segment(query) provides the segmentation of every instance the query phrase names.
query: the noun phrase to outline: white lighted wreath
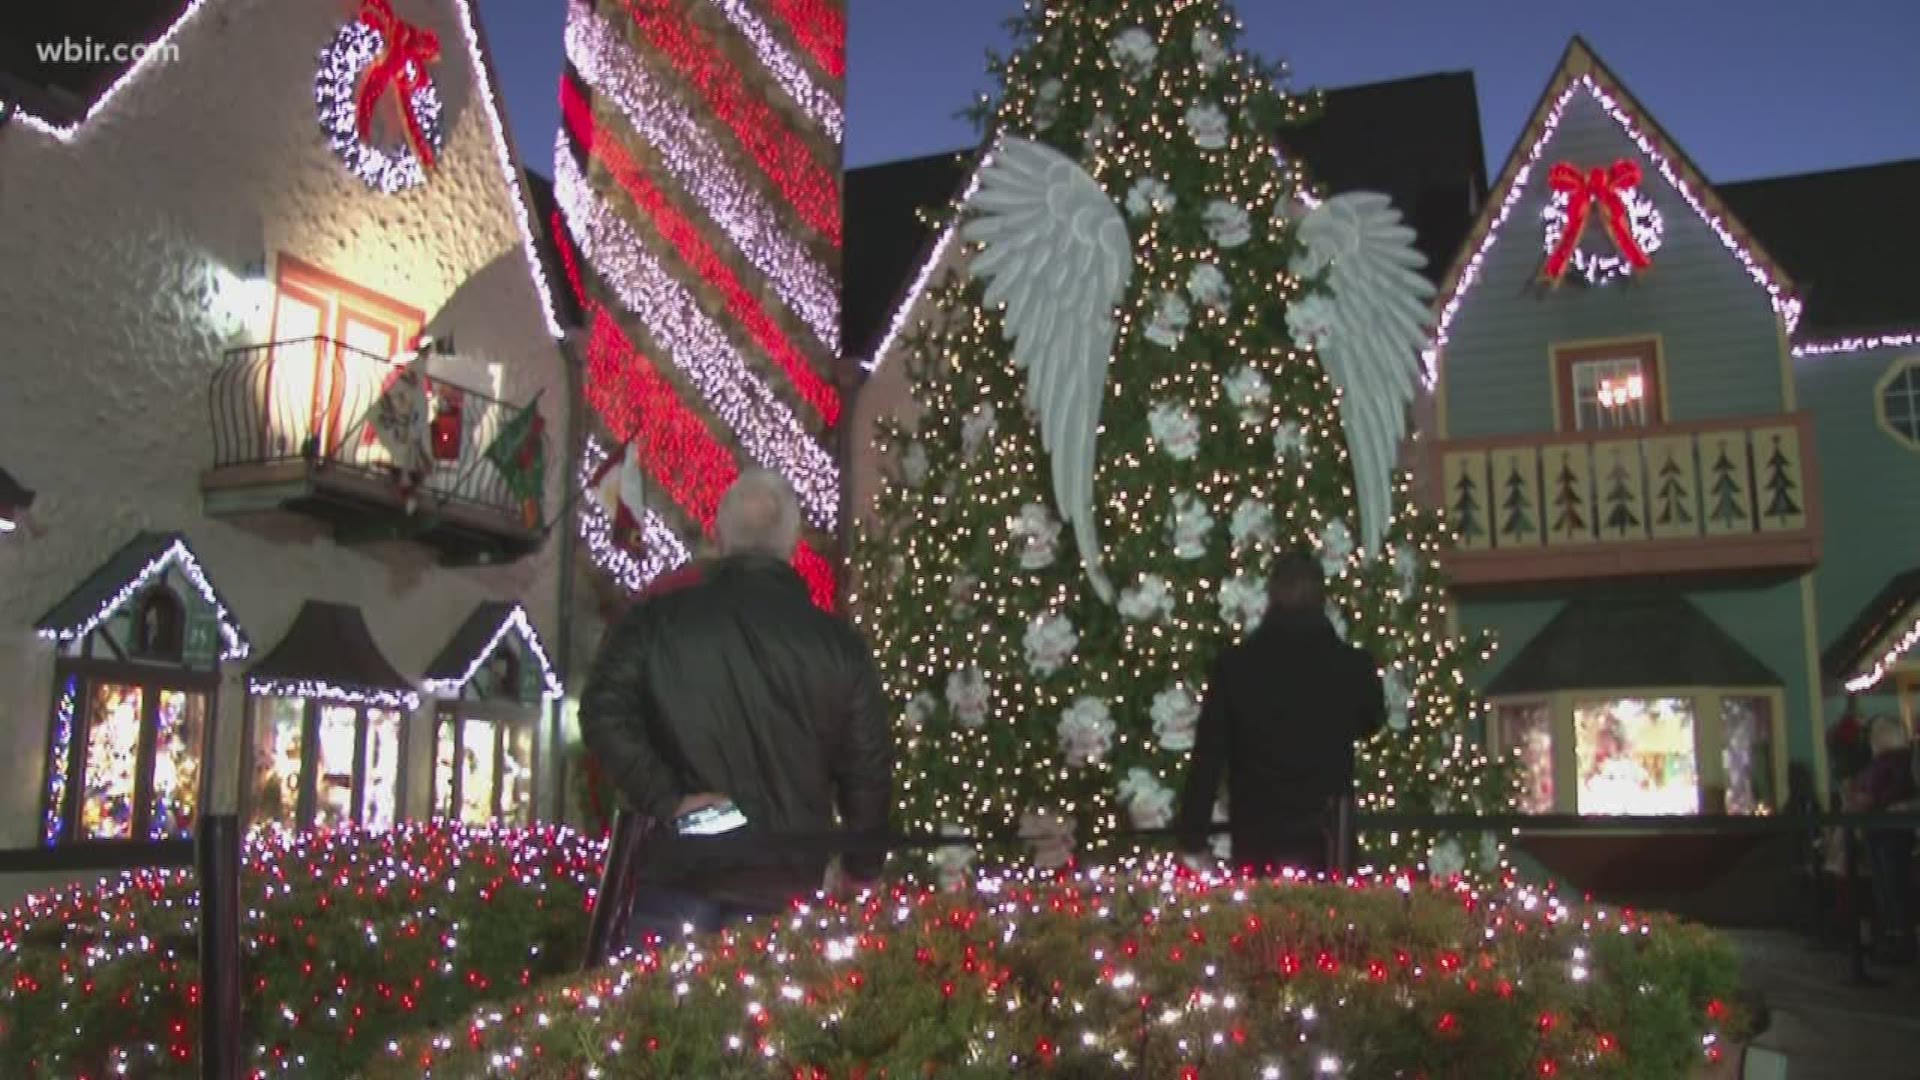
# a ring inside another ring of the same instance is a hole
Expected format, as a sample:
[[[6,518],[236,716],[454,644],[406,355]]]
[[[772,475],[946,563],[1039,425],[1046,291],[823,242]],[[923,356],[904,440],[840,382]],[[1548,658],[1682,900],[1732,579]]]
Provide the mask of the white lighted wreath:
[[[357,108],[361,81],[366,71],[386,49],[383,32],[362,19],[344,25],[327,48],[320,53],[315,88],[319,122],[333,150],[350,171],[380,193],[391,194],[425,184],[426,166],[403,136],[387,146],[373,145],[359,136]],[[442,103],[431,78],[421,71],[407,105],[430,151],[437,156],[444,146]]]
[[[1613,242],[1602,222],[1596,219],[1587,223],[1585,234],[1572,253],[1571,268],[1587,283],[1595,285],[1632,275],[1634,264],[1613,248]],[[1618,194],[1626,210],[1630,233],[1642,251],[1650,257],[1663,245],[1664,223],[1661,213],[1644,193],[1636,189],[1629,189]],[[1559,246],[1567,228],[1571,195],[1564,191],[1554,191],[1542,215],[1544,221],[1543,250],[1552,254]]]

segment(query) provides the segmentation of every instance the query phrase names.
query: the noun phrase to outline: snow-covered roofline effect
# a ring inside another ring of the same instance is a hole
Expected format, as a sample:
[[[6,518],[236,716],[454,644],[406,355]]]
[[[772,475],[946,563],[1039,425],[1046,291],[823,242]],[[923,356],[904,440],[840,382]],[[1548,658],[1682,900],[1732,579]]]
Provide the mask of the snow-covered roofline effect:
[[[517,634],[537,663],[541,675],[543,700],[550,702],[563,696],[564,690],[555,670],[523,606],[514,604],[507,615],[495,629],[489,642],[471,658],[463,674],[455,678],[423,680],[422,687],[429,693],[447,696],[457,695],[474,677],[480,669],[496,652],[509,634]]]
[[[527,196],[502,117],[492,78],[490,60],[469,0],[454,0],[487,119],[492,127],[495,152],[510,193],[524,255],[540,302],[542,315],[549,333],[556,341],[566,335],[559,322],[551,286],[542,267]],[[70,143],[123,92],[172,52],[171,44],[181,31],[216,0],[192,0],[183,13],[140,53],[131,65],[96,99],[82,118],[69,125],[58,125],[22,109],[15,113],[22,124],[64,143]]]

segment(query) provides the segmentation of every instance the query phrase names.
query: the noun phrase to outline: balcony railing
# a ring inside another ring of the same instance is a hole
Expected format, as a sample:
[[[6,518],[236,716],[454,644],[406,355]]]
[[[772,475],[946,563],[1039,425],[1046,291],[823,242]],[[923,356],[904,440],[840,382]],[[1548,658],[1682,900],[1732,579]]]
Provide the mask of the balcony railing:
[[[1803,413],[1628,430],[1464,440],[1441,443],[1438,500],[1457,539],[1446,560],[1454,583],[1463,586],[1539,583],[1628,576],[1803,569],[1818,563],[1820,542],[1818,483],[1810,415]]]
[[[329,338],[307,338],[230,350],[211,380],[209,396],[215,464],[204,485],[210,492],[287,484],[293,478],[320,487],[344,486],[362,501],[399,508],[410,494],[414,510],[431,517],[450,516],[472,521],[492,519],[509,532],[530,531],[522,500],[484,453],[522,408],[470,389],[434,379],[430,397],[436,417],[455,407],[459,418],[437,429],[431,469],[402,494],[400,468],[371,425],[374,407],[402,365]]]

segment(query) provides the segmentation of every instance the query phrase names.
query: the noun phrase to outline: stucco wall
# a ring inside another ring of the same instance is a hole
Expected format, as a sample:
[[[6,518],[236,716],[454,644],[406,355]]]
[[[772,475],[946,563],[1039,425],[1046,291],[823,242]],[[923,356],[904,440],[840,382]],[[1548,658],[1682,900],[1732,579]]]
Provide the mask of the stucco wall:
[[[314,59],[349,15],[348,6],[307,0],[213,0],[178,34],[178,60],[152,65],[67,145],[15,124],[0,135],[0,370],[0,462],[41,495],[33,511],[45,535],[14,534],[0,545],[0,847],[32,842],[42,782],[53,654],[30,624],[140,529],[183,530],[256,645],[256,658],[278,641],[306,597],[359,604],[377,642],[400,671],[416,677],[480,600],[519,598],[549,640],[555,625],[555,542],[514,566],[444,571],[425,548],[401,543],[342,549],[316,524],[293,516],[244,527],[203,516],[198,482],[211,461],[207,384],[225,349],[264,338],[267,319],[239,278],[244,267],[285,252],[421,309],[473,365],[499,365],[505,399],[523,403],[543,388],[550,430],[559,435],[566,396],[558,352],[541,314],[455,3],[396,0],[401,16],[436,29],[444,46],[435,77],[448,106],[449,132],[438,170],[425,188],[385,197],[347,172],[327,147],[314,116]],[[221,801],[232,801],[238,770],[239,673],[231,671],[221,700]],[[427,804],[426,710],[412,722],[408,804],[417,813]],[[562,469],[557,452],[549,466],[548,510],[559,505]]]

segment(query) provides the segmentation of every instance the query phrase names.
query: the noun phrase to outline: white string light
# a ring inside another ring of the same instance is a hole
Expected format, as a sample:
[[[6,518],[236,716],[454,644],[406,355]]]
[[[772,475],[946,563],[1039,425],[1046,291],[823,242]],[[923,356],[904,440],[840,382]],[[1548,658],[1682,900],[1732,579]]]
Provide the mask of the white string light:
[[[1624,108],[1596,82],[1591,73],[1574,80],[1555,100],[1536,138],[1506,191],[1491,225],[1463,269],[1441,312],[1433,343],[1424,353],[1424,381],[1429,390],[1437,384],[1440,354],[1448,343],[1450,329],[1466,297],[1481,276],[1487,259],[1511,213],[1527,194],[1529,180],[1557,131],[1568,105],[1581,92],[1590,96],[1626,135],[1767,294],[1789,335],[1796,329],[1803,306],[1745,244],[1741,242],[1723,220],[1711,212],[1686,181],[1676,163],[1658,150],[1652,138],[1640,130]]]
[[[316,679],[287,679],[250,677],[247,684],[249,692],[255,695],[304,699],[344,705],[415,711],[419,704],[419,694],[411,690],[343,686]]]
[[[617,105],[636,132],[650,144],[667,170],[752,265],[772,282],[778,295],[829,350],[837,354],[840,348],[840,312],[838,279],[811,256],[778,215],[737,172],[719,145],[675,97],[650,78],[644,63],[620,32],[582,3],[573,0],[565,33],[569,60],[594,91]]]
[[[636,315],[755,462],[781,473],[792,484],[812,524],[831,532],[839,512],[838,469],[830,454],[812,438],[787,405],[748,364],[691,293],[649,253],[642,237],[594,192],[575,161],[568,135],[561,133],[555,161],[555,195],[584,258],[616,292],[624,308]]]
[[[777,37],[742,0],[712,0],[738,32],[749,41],[762,64],[794,102],[838,144],[843,141],[843,125],[841,107],[832,95],[816,87],[805,69],[780,43]]]
[[[145,46],[133,62],[90,107],[81,119],[65,126],[57,125],[22,109],[16,114],[18,119],[28,127],[48,135],[63,143],[70,142],[77,133],[103,111],[121,92],[160,60],[174,53],[177,48],[174,41],[183,28],[208,6],[208,0],[194,0],[184,12],[153,42]]]
[[[422,688],[429,693],[442,696],[456,696],[474,677],[486,661],[492,657],[508,634],[517,633],[536,659],[541,673],[543,685],[542,700],[551,701],[563,696],[563,688],[523,607],[516,603],[508,615],[495,629],[488,643],[472,657],[465,672],[456,678],[423,680]]]
[[[1920,346],[1920,330],[1866,336],[1851,336],[1839,338],[1804,342],[1793,347],[1792,354],[1797,358],[1810,358],[1843,353],[1871,351],[1890,348],[1910,348]]]
[[[577,480],[581,491],[579,518],[580,535],[587,545],[594,564],[614,578],[628,593],[637,594],[660,575],[687,563],[692,556],[680,539],[656,512],[643,508],[643,551],[638,556],[614,541],[614,522],[593,493],[593,479],[610,454],[595,436],[589,435]]]
[[[889,353],[937,268],[943,260],[959,228],[956,220],[946,226],[926,259],[921,265],[904,299],[894,310],[885,333],[872,354],[861,366],[872,373]],[[980,187],[984,174],[992,164],[994,153],[990,151],[983,155],[957,200],[962,205],[968,203]]]
[[[1863,693],[1881,682],[1907,652],[1920,642],[1920,617],[1916,617],[1915,621],[1897,641],[1883,652],[1871,669],[1846,681],[1845,688],[1851,693]]]
[[[152,559],[130,580],[124,584],[91,615],[80,623],[64,627],[40,627],[37,634],[44,639],[57,642],[68,642],[82,639],[108,619],[169,566],[177,566],[207,604],[213,608],[223,639],[222,661],[244,660],[251,652],[251,645],[215,592],[198,561],[183,539],[176,538],[167,548]]]
[[[371,145],[361,138],[358,128],[358,91],[363,75],[385,48],[383,33],[358,19],[343,26],[328,47],[320,53],[314,89],[319,122],[331,148],[353,174],[382,194],[393,194],[424,185],[428,179],[425,164],[403,138],[392,146]],[[431,77],[424,78],[406,103],[430,151],[436,155],[444,148],[443,106]],[[408,61],[407,70],[413,72],[414,62]]]

